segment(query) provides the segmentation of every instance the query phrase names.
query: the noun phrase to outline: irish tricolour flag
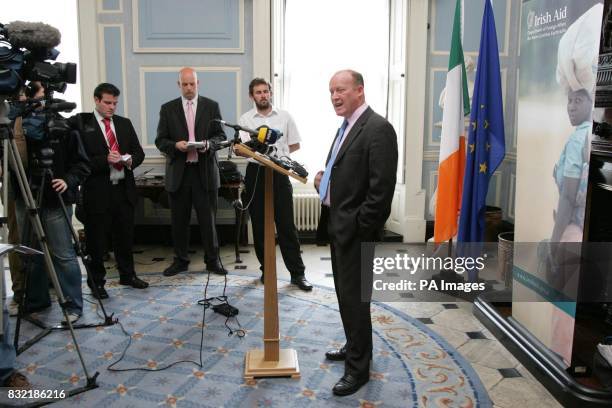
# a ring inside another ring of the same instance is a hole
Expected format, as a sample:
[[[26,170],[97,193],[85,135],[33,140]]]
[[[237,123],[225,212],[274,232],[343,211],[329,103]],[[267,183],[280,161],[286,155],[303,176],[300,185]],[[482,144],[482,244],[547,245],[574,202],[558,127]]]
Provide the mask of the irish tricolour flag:
[[[446,82],[446,91],[443,114],[439,161],[434,234],[434,239],[436,243],[447,241],[457,234],[458,214],[460,208],[465,162],[465,132],[464,117],[470,113],[469,95],[461,41],[461,0],[457,0],[454,17],[449,64]]]

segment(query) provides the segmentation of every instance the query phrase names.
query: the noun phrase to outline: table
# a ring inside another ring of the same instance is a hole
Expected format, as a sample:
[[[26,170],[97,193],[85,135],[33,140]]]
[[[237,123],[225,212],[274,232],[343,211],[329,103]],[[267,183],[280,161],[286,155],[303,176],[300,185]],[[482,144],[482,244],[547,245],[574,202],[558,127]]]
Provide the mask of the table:
[[[243,186],[242,180],[237,182],[222,184],[218,190],[218,196],[226,200],[233,206],[235,213],[234,225],[236,230],[235,245],[235,263],[242,263],[239,247],[241,242],[241,238],[246,236],[246,211],[242,211],[237,204],[239,202],[240,196]],[[136,188],[139,195],[161,205],[165,208],[169,208],[168,195],[164,187],[165,185],[164,175],[160,176],[155,176],[139,177],[135,179]]]

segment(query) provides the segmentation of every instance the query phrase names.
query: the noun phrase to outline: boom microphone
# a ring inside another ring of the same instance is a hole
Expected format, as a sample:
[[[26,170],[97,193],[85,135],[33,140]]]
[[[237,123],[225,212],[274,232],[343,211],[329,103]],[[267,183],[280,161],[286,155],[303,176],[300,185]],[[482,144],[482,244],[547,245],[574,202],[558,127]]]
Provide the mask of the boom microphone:
[[[257,137],[258,135],[258,131],[254,130],[235,124],[231,124],[223,120],[219,119],[215,119],[213,120],[218,122],[222,125],[232,128],[235,130],[243,131],[248,133],[252,137]]]
[[[251,138],[256,140],[261,143],[267,145],[273,145],[280,137],[284,134],[278,130],[269,128],[269,127],[264,125],[259,127],[255,130],[248,128],[235,124],[231,124],[223,120],[219,119],[213,119],[225,126],[232,128],[235,130],[243,131],[249,134]]]
[[[233,141],[229,140],[230,141],[225,141],[217,142],[212,139],[208,141],[210,150],[215,151],[221,150],[229,147],[232,145]]]
[[[60,44],[61,39],[61,35],[59,30],[47,24],[40,22],[34,22],[14,21],[4,26],[4,32],[11,45],[17,48],[37,49],[38,48],[53,48]]]

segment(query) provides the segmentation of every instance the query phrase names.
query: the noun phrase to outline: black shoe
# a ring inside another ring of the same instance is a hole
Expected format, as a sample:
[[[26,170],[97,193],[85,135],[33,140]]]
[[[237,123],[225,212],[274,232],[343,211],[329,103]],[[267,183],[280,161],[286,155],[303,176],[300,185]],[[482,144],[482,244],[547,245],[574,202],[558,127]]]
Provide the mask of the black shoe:
[[[209,271],[213,273],[221,275],[225,275],[229,273],[228,272],[225,268],[222,267],[220,263],[216,263],[216,264],[207,265],[206,267],[206,271]]]
[[[109,297],[108,293],[102,285],[97,285],[95,290],[90,286],[91,293],[95,299],[108,299]]]
[[[343,396],[350,395],[356,392],[365,384],[369,381],[369,376],[357,377],[351,374],[345,374],[334,386],[332,389],[334,395]]]
[[[189,270],[188,269],[188,263],[184,262],[180,262],[175,260],[170,266],[163,271],[163,275],[166,276],[173,276],[181,272]]]
[[[346,346],[341,347],[343,348],[328,351],[325,354],[326,359],[334,361],[342,361],[346,359]]]
[[[120,279],[119,282],[122,285],[132,286],[133,288],[140,289],[144,289],[148,287],[149,283],[143,280],[142,280],[135,276],[125,279]]]
[[[304,276],[299,276],[301,277],[291,278],[291,283],[297,285],[301,290],[306,291],[311,291],[313,287],[312,284],[309,283]]]

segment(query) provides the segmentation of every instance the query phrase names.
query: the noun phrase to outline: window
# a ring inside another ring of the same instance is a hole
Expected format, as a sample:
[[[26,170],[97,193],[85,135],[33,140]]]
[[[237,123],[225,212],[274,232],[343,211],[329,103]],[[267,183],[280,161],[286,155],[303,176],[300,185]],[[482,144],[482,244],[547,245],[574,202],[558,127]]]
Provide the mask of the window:
[[[18,2],[4,2],[2,10],[1,23],[6,24],[17,20],[29,22],[42,22],[58,29],[61,34],[61,41],[60,45],[56,47],[60,52],[57,61],[78,63],[79,59],[77,15],[77,4],[76,0],[58,2],[54,2],[46,0],[21,0]],[[81,112],[81,93],[78,76],[79,74],[77,65],[77,84],[68,84],[65,94],[55,93],[55,97],[63,99],[77,104],[77,108],[72,113]]]
[[[324,168],[324,164],[335,133],[343,119],[336,116],[331,105],[329,93],[329,78],[338,70],[349,68],[361,72],[365,81],[366,102],[379,114],[388,116],[389,82],[390,0],[312,0],[308,1],[292,0],[277,0],[274,5],[274,79],[275,103],[280,107],[289,111],[296,121],[302,138],[301,149],[292,155],[295,160],[304,163],[311,176]],[[403,135],[403,129],[396,129],[399,135]]]

